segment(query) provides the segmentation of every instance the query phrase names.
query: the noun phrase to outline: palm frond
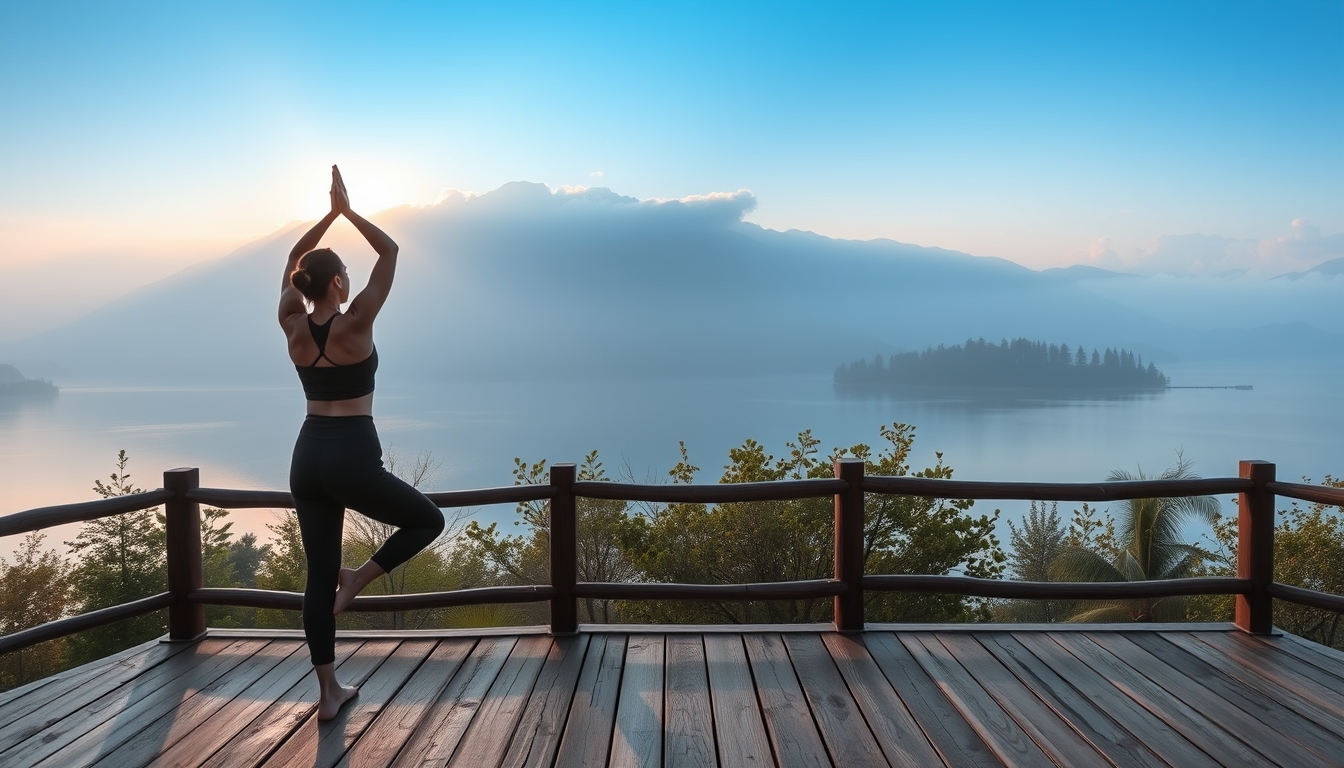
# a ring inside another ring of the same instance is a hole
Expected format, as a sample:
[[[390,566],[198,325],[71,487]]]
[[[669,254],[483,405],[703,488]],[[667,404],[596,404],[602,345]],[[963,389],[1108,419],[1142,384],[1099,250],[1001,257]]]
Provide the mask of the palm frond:
[[[1076,547],[1068,547],[1050,565],[1050,574],[1053,579],[1061,581],[1102,582],[1118,582],[1127,580],[1123,574],[1111,563],[1092,550]]]

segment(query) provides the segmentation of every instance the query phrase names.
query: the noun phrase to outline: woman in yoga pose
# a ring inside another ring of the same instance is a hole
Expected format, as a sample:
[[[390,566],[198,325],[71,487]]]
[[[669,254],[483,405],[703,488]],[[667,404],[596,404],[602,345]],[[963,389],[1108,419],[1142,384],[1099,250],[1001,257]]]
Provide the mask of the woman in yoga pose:
[[[279,305],[279,319],[307,399],[307,415],[294,448],[289,481],[307,560],[307,580],[303,605],[303,626],[320,689],[318,720],[330,720],[359,689],[339,684],[334,671],[335,619],[368,583],[409,559],[437,538],[445,526],[442,514],[431,500],[383,468],[382,451],[372,418],[374,375],[379,361],[373,341],[373,323],[387,297],[393,281],[398,247],[385,233],[352,210],[338,168],[332,167],[331,210],[294,245],[286,265]],[[344,264],[331,249],[315,249],[328,227],[343,214],[367,240],[378,256],[366,287],[350,301],[350,279]],[[359,569],[341,568],[342,527],[346,508],[399,528]],[[348,300],[347,312],[339,311]]]

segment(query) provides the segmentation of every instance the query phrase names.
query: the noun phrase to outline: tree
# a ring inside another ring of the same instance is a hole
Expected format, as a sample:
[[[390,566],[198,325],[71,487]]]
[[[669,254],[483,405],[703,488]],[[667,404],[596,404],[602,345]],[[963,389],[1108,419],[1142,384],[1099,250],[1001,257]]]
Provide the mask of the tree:
[[[1041,582],[1051,581],[1050,566],[1066,547],[1067,531],[1058,513],[1057,502],[1052,502],[1049,506],[1033,501],[1027,515],[1022,519],[1020,528],[1009,520],[1011,550],[1007,557],[1008,572],[1015,580]],[[1063,601],[1045,600],[1012,600],[1001,606],[1000,613],[1007,621],[1056,622],[1070,611],[1070,605]]]
[[[830,499],[795,500],[729,503],[711,506],[699,504],[670,504],[639,519],[626,542],[643,580],[658,582],[706,583],[748,583],[826,578],[831,574],[833,513]],[[621,609],[639,620],[675,623],[807,622],[823,620],[830,615],[829,599],[797,601],[654,601],[624,604]],[[784,444],[788,454],[778,459],[765,452],[764,447],[752,439],[729,451],[729,460],[719,480],[724,483],[758,482],[819,476],[818,440],[805,430],[796,441]],[[670,472],[674,480],[689,480],[693,472],[683,447],[682,461]]]
[[[993,531],[1000,511],[973,517],[974,499],[936,499],[909,496],[871,495],[866,498],[865,572],[873,574],[958,574],[981,578],[1001,578],[1006,558]],[[989,603],[979,599],[928,593],[869,593],[866,599],[866,615],[869,621],[909,621],[942,622],[988,620]],[[896,423],[878,430],[889,445],[872,461],[867,445],[852,447],[850,454],[865,461],[865,474],[887,476],[911,476],[909,457],[915,438],[915,426]],[[945,464],[942,452],[934,452],[935,464],[912,474],[915,478],[952,479],[954,470]],[[828,466],[816,476],[830,475]]]
[[[231,565],[232,573],[238,585],[244,588],[255,588],[257,576],[261,564],[270,554],[271,545],[267,544],[260,547],[256,546],[257,538],[255,534],[250,532],[245,534],[230,546],[228,558]]]
[[[12,564],[0,556],[0,635],[5,635],[59,619],[67,612],[71,594],[68,565],[56,551],[40,549],[46,534],[32,531],[14,554],[15,560]],[[0,656],[0,690],[6,690],[62,670],[67,648],[66,638],[60,638]]]
[[[1278,510],[1274,537],[1275,580],[1282,583],[1333,594],[1344,594],[1344,508],[1315,502],[1306,506],[1293,502],[1289,508]],[[1284,630],[1324,645],[1344,649],[1344,615],[1276,599],[1274,603],[1274,624]],[[1214,525],[1213,541],[1215,548],[1207,570],[1208,575],[1235,576],[1239,520],[1234,516],[1220,518]],[[1214,621],[1232,620],[1235,605],[1233,596],[1207,596],[1200,599],[1203,619]],[[1344,480],[1328,474],[1320,485],[1336,488],[1344,488]]]
[[[79,614],[128,602],[165,591],[167,586],[165,547],[165,531],[156,507],[85,522],[74,541],[66,543],[77,562],[71,573],[74,603]],[[156,612],[90,630],[71,637],[72,656],[79,663],[98,658],[161,635],[167,628],[163,611]],[[123,449],[118,455],[116,467],[108,482],[95,481],[93,490],[104,498],[142,493],[131,482],[126,453]]]
[[[1051,572],[1056,580],[1067,581],[1118,582],[1183,578],[1193,575],[1210,554],[1199,546],[1180,541],[1181,525],[1192,518],[1211,524],[1219,518],[1218,500],[1208,496],[1193,497],[1136,499],[1119,502],[1115,518],[1116,548],[1113,554],[1075,545],[1066,548],[1054,562]],[[1071,616],[1072,621],[1179,621],[1187,619],[1187,601],[1184,596],[1151,599],[1091,602],[1084,610]],[[1125,481],[1150,479],[1180,480],[1197,478],[1186,459],[1178,452],[1177,463],[1156,478],[1147,478],[1140,469],[1135,475],[1121,469],[1111,472],[1107,481]]]
[[[745,583],[829,578],[833,576],[833,501],[825,498],[714,505],[673,504],[644,517],[626,543],[644,578],[658,582]],[[971,500],[946,500],[872,494],[866,499],[865,568],[868,573],[964,574],[992,578],[1002,573],[1004,557],[993,534],[995,516],[970,516]],[[867,444],[835,449],[824,461],[819,455],[820,441],[807,429],[785,445],[786,453],[777,459],[752,439],[732,451],[719,481],[727,483],[831,477],[833,460],[847,455],[864,460],[867,474],[897,476],[910,474],[909,455],[915,437],[912,425],[895,424],[879,429],[888,446],[875,457]],[[830,619],[831,599],[795,601],[714,602],[646,602],[621,608],[648,620],[683,623],[710,622],[806,622]],[[865,609],[870,621],[951,621],[984,615],[984,603],[953,595],[868,593]],[[953,473],[937,452],[935,465],[915,473],[915,477],[950,478]],[[678,482],[690,481],[696,470],[687,459],[683,448],[683,459],[669,474]]]
[[[307,566],[297,516],[293,510],[286,510],[279,515],[277,522],[267,524],[275,538],[256,573],[256,586],[261,589],[292,592],[302,594],[305,588],[307,573]],[[270,628],[302,628],[302,617],[298,612],[273,609],[259,609],[254,617],[258,626]]]
[[[471,547],[460,554],[464,561],[482,564],[492,572],[497,583],[524,585],[549,583],[549,542],[550,501],[522,502],[517,507],[519,518],[514,525],[526,528],[523,534],[509,536],[499,533],[495,522],[484,528],[474,521],[465,526],[464,539]],[[635,580],[638,573],[627,556],[623,543],[630,538],[634,523],[627,513],[628,502],[582,498],[576,500],[576,548],[578,581],[615,582]],[[607,623],[617,620],[617,608],[612,601],[587,599],[579,602],[580,621]],[[515,457],[514,484],[540,484],[546,482],[547,468],[545,459],[531,463]],[[576,473],[578,481],[609,481],[595,449],[585,456]],[[547,619],[545,606],[524,605],[513,608],[514,619],[539,624]]]

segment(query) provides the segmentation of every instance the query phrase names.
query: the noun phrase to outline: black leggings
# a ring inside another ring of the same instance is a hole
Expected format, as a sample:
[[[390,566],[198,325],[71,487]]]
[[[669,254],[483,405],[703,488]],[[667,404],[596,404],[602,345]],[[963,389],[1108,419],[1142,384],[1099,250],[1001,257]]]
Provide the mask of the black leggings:
[[[382,523],[399,527],[370,558],[388,573],[433,542],[444,529],[444,517],[432,500],[382,467],[382,449],[371,416],[329,417],[309,415],[305,420],[294,449],[290,474],[290,488],[293,496],[307,562],[307,579],[303,607],[303,623],[313,665],[320,665],[334,662],[335,618],[332,614],[341,560],[342,528],[347,507]]]

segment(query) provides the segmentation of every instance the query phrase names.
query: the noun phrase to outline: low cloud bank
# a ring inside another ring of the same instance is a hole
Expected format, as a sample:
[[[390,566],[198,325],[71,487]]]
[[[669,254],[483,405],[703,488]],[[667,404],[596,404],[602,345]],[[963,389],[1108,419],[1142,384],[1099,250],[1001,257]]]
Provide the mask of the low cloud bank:
[[[1206,277],[1245,275],[1269,279],[1284,273],[1307,271],[1325,262],[1344,257],[1344,233],[1322,236],[1320,228],[1303,219],[1291,221],[1290,231],[1280,236],[1258,240],[1230,238],[1218,235],[1192,234],[1162,235],[1148,247],[1136,249],[1128,255],[1123,255],[1114,249],[1109,238],[1099,238],[1091,243],[1083,256],[1083,263],[1106,269],[1149,275],[1184,275]]]

